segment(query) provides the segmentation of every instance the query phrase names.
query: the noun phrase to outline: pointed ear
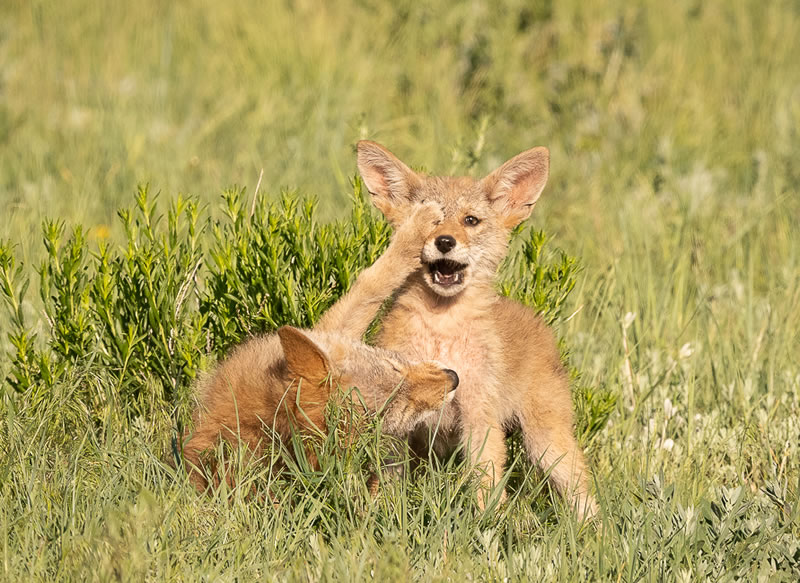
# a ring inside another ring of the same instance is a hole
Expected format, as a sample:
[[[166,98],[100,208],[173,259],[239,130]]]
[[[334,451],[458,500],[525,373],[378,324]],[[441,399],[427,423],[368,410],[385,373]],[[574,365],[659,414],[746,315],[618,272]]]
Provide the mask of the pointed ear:
[[[509,229],[515,227],[530,216],[534,205],[538,199],[547,181],[549,173],[549,150],[544,147],[537,147],[521,153],[508,161],[499,168],[486,177],[482,181],[490,201],[504,216],[504,225]]]
[[[422,182],[419,176],[384,147],[372,141],[362,140],[357,143],[357,164],[359,172],[371,196],[373,203],[392,224],[399,224],[406,214],[403,210],[413,200]]]
[[[324,350],[302,331],[296,328],[288,326],[283,326],[277,332],[281,343],[290,373],[296,377],[303,379],[316,386],[324,382],[332,371],[329,359]]]

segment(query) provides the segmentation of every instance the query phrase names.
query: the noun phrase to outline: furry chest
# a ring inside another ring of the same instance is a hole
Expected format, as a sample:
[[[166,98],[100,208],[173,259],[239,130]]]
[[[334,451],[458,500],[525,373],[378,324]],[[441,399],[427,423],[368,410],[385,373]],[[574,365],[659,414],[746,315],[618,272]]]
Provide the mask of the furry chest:
[[[416,327],[413,334],[408,339],[409,353],[421,360],[435,360],[457,372],[460,381],[459,386],[461,393],[483,390],[486,380],[492,376],[493,370],[491,354],[491,344],[485,336],[468,324],[459,326],[443,322],[438,322],[434,319]]]

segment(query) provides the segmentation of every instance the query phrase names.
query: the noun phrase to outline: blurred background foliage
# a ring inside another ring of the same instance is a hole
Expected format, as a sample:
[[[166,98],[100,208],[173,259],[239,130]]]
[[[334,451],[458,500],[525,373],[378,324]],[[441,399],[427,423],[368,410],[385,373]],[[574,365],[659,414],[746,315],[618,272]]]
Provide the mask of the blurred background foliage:
[[[771,198],[799,179],[794,158],[800,136],[797,2],[603,2],[553,1],[374,2],[369,0],[236,2],[142,0],[135,5],[77,0],[54,2],[7,0],[0,8],[0,204],[6,211],[0,234],[25,243],[37,238],[41,218],[55,216],[91,225],[89,238],[120,234],[113,217],[141,181],[173,195],[183,191],[211,201],[225,185],[254,185],[264,169],[264,189],[276,196],[282,186],[319,196],[322,216],[341,217],[354,167],[353,143],[362,137],[380,140],[411,164],[431,171],[484,174],[517,152],[540,143],[552,149],[552,178],[535,221],[549,220],[579,246],[601,231],[616,252],[624,243],[613,223],[615,205],[636,205],[657,216],[660,206],[683,203],[696,208],[699,192],[675,192],[675,178],[713,179],[720,199],[711,205],[746,209],[756,187]]]

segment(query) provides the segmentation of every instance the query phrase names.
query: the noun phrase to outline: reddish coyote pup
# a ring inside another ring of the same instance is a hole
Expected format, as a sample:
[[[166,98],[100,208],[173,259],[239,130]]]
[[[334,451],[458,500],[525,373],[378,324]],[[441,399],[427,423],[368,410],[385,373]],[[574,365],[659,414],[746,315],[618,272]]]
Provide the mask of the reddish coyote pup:
[[[361,400],[352,399],[354,405],[362,403],[368,412],[382,411],[384,432],[405,438],[416,425],[437,418],[444,403],[453,398],[459,379],[455,372],[435,362],[415,362],[390,351],[365,345],[360,340],[382,303],[420,264],[420,251],[423,242],[443,215],[437,204],[419,205],[405,223],[399,227],[388,249],[375,264],[361,274],[351,290],[324,315],[312,332],[284,326],[275,334],[251,339],[240,346],[198,387],[199,404],[194,416],[194,432],[187,432],[183,452],[193,484],[201,490],[208,486],[206,474],[210,473],[218,483],[221,474],[232,485],[232,476],[226,467],[221,473],[213,456],[215,445],[221,440],[244,443],[253,459],[269,460],[267,453],[274,441],[285,443],[294,431],[307,436],[325,430],[325,405],[337,395],[337,386],[358,388]],[[311,463],[317,465],[312,451],[308,450]]]
[[[433,201],[441,205],[445,218],[426,238],[421,257],[423,269],[412,274],[383,321],[377,344],[417,360],[435,359],[458,371],[461,381],[456,398],[446,407],[432,446],[439,455],[462,443],[473,464],[482,472],[481,505],[501,477],[506,459],[505,431],[520,426],[528,457],[550,473],[550,480],[576,507],[580,517],[593,514],[597,508],[590,491],[590,474],[573,433],[573,416],[570,390],[553,334],[533,310],[497,294],[494,288],[495,271],[506,254],[510,231],[529,216],[548,179],[549,151],[542,147],[524,151],[481,180],[462,177],[428,176],[415,172],[377,143],[362,140],[358,145],[358,168],[374,203],[392,224],[399,224],[416,202]],[[411,434],[411,446],[421,455],[427,452],[432,428],[426,427]]]

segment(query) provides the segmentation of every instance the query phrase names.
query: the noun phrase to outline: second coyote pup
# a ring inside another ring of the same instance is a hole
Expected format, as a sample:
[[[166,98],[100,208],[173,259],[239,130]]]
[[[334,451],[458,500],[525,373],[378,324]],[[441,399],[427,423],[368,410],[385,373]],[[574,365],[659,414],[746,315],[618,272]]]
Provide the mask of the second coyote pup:
[[[438,417],[444,402],[453,398],[459,380],[456,373],[435,362],[416,362],[396,353],[363,344],[360,340],[385,299],[419,266],[422,243],[443,215],[436,204],[417,205],[407,221],[398,228],[388,249],[372,266],[360,274],[352,289],[327,312],[311,332],[285,326],[275,334],[254,338],[242,344],[198,387],[199,404],[194,415],[194,431],[186,434],[183,452],[191,482],[200,490],[207,488],[206,474],[210,473],[218,481],[222,475],[232,485],[232,478],[227,468],[219,468],[214,455],[215,446],[220,440],[243,444],[253,458],[262,457],[270,445],[285,443],[294,432],[307,436],[325,429],[325,408],[330,399],[336,398],[338,387],[357,387],[359,399],[353,399],[353,405],[362,405],[369,412],[383,412],[383,431],[405,438],[416,425]],[[312,450],[307,450],[312,465],[317,465]]]
[[[590,491],[590,474],[573,432],[573,415],[570,390],[553,333],[533,310],[497,294],[493,285],[497,267],[506,254],[510,231],[529,216],[548,179],[549,151],[542,147],[524,151],[481,180],[462,177],[427,176],[413,171],[377,142],[361,141],[358,145],[358,168],[374,203],[392,224],[398,224],[414,202],[435,201],[443,207],[444,219],[426,239],[421,257],[424,268],[410,277],[383,321],[377,344],[415,359],[434,359],[457,370],[461,381],[455,400],[445,407],[432,447],[439,455],[461,444],[482,475],[481,505],[502,475],[506,456],[505,431],[520,427],[528,457],[549,472],[550,481],[573,503],[581,517],[595,513],[596,505]],[[427,452],[431,433],[429,426],[412,434],[411,445],[420,454]]]

